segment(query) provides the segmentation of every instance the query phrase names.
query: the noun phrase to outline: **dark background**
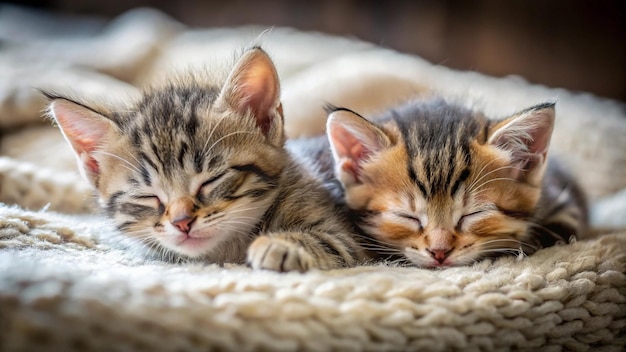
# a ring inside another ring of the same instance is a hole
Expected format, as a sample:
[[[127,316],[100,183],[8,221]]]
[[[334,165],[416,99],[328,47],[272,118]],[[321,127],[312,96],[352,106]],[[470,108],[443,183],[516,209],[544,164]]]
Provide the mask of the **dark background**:
[[[514,74],[522,76],[531,82],[577,90],[587,91],[603,96],[626,101],[626,1],[622,0],[526,0],[483,0],[479,1],[391,0],[385,1],[363,0],[269,0],[263,1],[227,0],[216,1],[170,0],[117,0],[95,1],[71,0],[32,0],[11,2],[65,13],[97,15],[108,19],[134,7],[147,6],[158,8],[186,24],[196,27],[234,26],[248,24],[258,24],[270,26],[289,26],[305,30],[316,30],[334,34],[353,36],[404,52],[417,54],[432,62],[463,70],[473,70],[496,76]]]

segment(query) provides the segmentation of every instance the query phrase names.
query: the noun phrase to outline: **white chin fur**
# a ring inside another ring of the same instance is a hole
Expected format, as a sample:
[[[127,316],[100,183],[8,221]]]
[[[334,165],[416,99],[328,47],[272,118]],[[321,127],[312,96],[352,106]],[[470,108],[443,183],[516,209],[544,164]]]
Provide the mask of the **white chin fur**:
[[[208,255],[216,246],[219,241],[217,236],[211,237],[190,237],[182,233],[174,234],[170,234],[164,235],[168,237],[160,237],[159,242],[168,249],[178,254],[192,259]]]
[[[420,251],[412,248],[406,247],[403,252],[406,258],[410,261],[415,265],[419,267],[428,267],[433,266],[434,260]]]

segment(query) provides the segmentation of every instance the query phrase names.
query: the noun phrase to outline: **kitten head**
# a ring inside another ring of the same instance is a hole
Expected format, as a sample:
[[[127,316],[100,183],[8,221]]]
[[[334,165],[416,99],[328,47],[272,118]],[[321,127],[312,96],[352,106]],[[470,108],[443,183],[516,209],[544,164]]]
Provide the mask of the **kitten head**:
[[[75,100],[58,96],[51,96],[50,112],[75,152],[81,172],[97,191],[101,205],[123,233],[142,242],[157,253],[193,258],[206,257],[215,261],[241,260],[251,236],[275,196],[277,183],[288,158],[283,148],[284,139],[278,77],[270,58],[259,47],[249,50],[238,60],[222,86],[215,86],[192,77],[146,92],[139,101],[122,110],[93,108]]]
[[[418,266],[433,267],[469,264],[484,256],[530,250],[525,243],[530,218],[539,199],[547,152],[554,121],[554,104],[539,105],[499,121],[489,120],[480,114],[457,107],[440,100],[427,102],[414,102],[390,111],[373,124],[350,110],[338,109],[331,113],[327,125],[327,133],[335,161],[335,175],[344,187],[346,204],[358,217],[362,229],[373,238],[377,248],[390,246]]]

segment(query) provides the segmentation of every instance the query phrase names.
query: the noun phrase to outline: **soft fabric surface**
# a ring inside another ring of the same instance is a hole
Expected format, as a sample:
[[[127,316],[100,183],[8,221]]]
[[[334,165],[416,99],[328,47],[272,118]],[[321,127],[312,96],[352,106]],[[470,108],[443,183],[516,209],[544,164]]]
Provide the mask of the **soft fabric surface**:
[[[62,350],[204,350],[209,347],[231,350],[413,350],[424,349],[436,351],[541,347],[547,349],[585,350],[591,346],[619,350],[626,342],[624,334],[626,277],[624,273],[626,237],[615,235],[544,250],[528,258],[504,258],[494,261],[484,261],[473,266],[436,271],[382,266],[369,266],[326,272],[280,274],[269,272],[254,272],[244,267],[195,264],[171,264],[141,260],[94,239],[95,234],[106,234],[96,219],[68,218],[4,207],[1,211],[0,309],[3,313],[1,341],[5,350],[32,350],[52,346]]]
[[[626,118],[624,104],[578,93],[531,85],[518,78],[497,79],[467,72],[457,72],[360,41],[277,28],[264,34],[261,28],[191,30],[151,9],[131,11],[108,24],[76,18],[59,31],[50,18],[4,5],[0,9],[0,131],[0,327],[0,351],[57,350],[239,350],[435,350],[622,350],[626,342],[626,181]],[[613,233],[547,249],[530,257],[487,260],[468,267],[433,270],[376,265],[327,272],[291,273],[254,272],[237,264],[224,267],[200,263],[164,263],[133,256],[93,208],[91,191],[78,175],[73,157],[58,131],[40,118],[46,102],[33,87],[73,91],[115,101],[123,94],[136,94],[135,86],[161,77],[170,67],[213,67],[209,62],[232,60],[233,52],[252,43],[262,44],[276,62],[281,78],[288,136],[318,135],[324,127],[323,103],[343,104],[368,115],[414,96],[440,93],[498,117],[546,100],[557,100],[557,123],[551,152],[560,154],[591,196],[594,225],[614,228]]]

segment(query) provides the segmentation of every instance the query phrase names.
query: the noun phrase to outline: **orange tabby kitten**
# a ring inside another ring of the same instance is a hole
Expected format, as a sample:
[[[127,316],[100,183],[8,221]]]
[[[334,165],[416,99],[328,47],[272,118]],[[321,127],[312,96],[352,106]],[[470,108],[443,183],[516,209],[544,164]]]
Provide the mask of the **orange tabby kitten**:
[[[505,254],[529,254],[542,247],[566,241],[581,234],[586,224],[586,210],[584,198],[576,183],[552,161],[548,163],[547,154],[555,117],[554,103],[538,105],[501,120],[490,120],[480,113],[465,109],[440,99],[415,101],[388,111],[371,122],[346,108],[332,108],[327,125],[327,134],[333,154],[311,144],[307,152],[317,159],[317,166],[326,179],[327,184],[352,212],[355,220],[370,240],[368,247],[383,255],[393,253],[421,267],[438,267],[470,264],[484,257]]]

